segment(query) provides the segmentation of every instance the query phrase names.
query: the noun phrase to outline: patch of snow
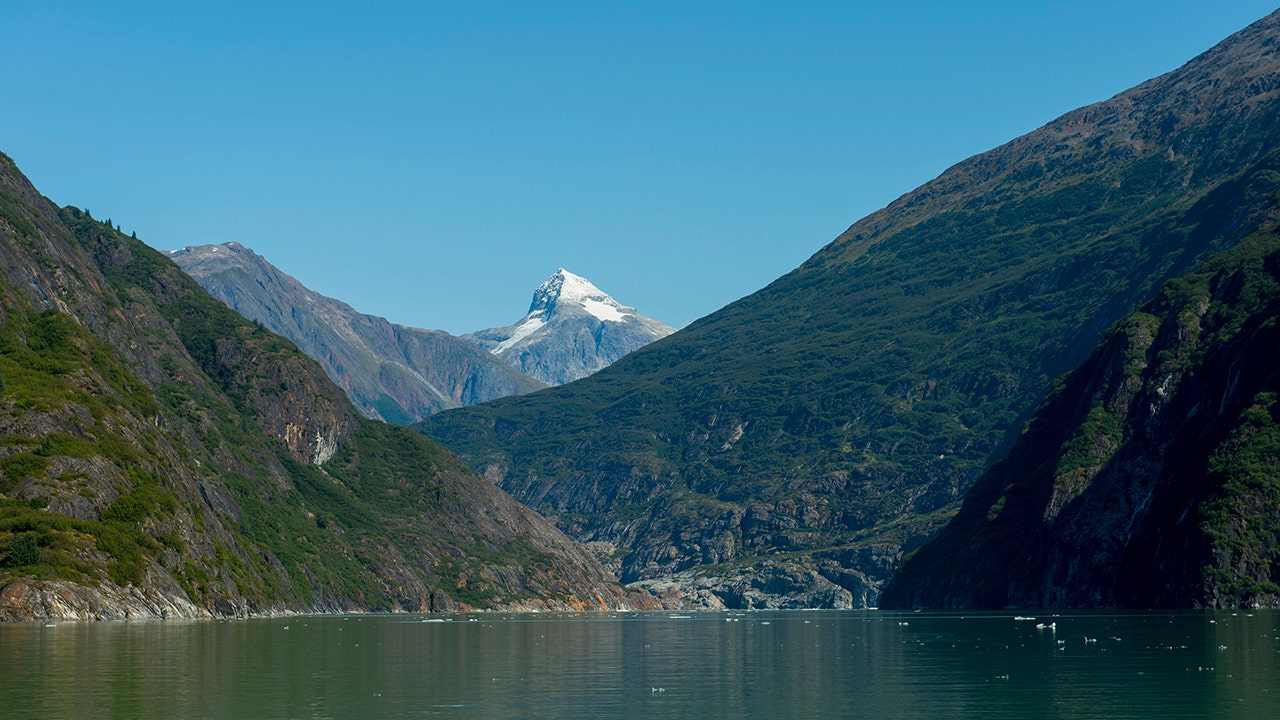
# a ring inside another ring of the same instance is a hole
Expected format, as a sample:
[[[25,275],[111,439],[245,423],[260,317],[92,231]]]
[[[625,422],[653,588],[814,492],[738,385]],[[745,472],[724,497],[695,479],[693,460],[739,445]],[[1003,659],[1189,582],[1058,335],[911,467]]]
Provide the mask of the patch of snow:
[[[621,322],[630,313],[624,313],[616,303],[607,302],[594,298],[585,298],[579,300],[579,304],[590,314],[600,320],[605,321]]]
[[[545,319],[539,314],[534,315],[529,315],[513,328],[513,332],[511,336],[494,347],[490,352],[495,355],[497,355],[503,352],[529,336],[545,325]]]
[[[561,268],[535,290],[529,313],[550,309],[562,302],[580,305],[585,299],[617,304],[609,295],[584,278]]]
[[[548,283],[554,283],[558,278],[559,284],[557,296],[561,300],[580,301],[586,299],[595,299],[608,296],[586,279],[560,268]]]
[[[561,268],[536,290],[530,308],[530,314],[540,311],[554,311],[555,308],[576,305],[583,308],[589,314],[602,321],[621,322],[627,315],[635,313],[632,309],[623,307],[610,296],[586,279]]]

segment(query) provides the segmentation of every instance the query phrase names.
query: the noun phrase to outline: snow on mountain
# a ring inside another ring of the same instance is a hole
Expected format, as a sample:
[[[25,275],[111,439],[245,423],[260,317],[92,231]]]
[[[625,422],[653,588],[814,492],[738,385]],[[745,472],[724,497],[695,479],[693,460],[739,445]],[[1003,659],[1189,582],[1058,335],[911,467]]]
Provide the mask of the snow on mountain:
[[[669,326],[641,315],[632,307],[622,305],[587,279],[560,268],[536,289],[527,314],[514,325],[481,331],[460,337],[477,344],[526,374],[550,384],[562,384],[594,373],[628,353],[674,332]]]
[[[622,322],[628,315],[637,316],[635,309],[621,305],[609,295],[598,288],[587,279],[560,268],[535,291],[534,298],[527,317],[551,311],[565,304],[576,304],[601,321]]]
[[[531,314],[522,319],[513,329],[512,335],[491,349],[491,353],[499,355],[522,340],[531,335],[546,324],[545,320],[540,316]]]

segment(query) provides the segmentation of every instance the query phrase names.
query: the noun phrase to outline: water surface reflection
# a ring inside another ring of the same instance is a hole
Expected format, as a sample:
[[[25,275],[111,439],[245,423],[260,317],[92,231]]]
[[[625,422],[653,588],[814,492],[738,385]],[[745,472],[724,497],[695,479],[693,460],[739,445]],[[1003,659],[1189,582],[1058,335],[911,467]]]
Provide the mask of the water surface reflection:
[[[229,622],[161,622],[0,626],[0,715],[6,718],[453,718],[956,718],[1280,717],[1280,613],[1065,613],[1018,617],[1011,613],[896,613],[872,611],[670,615],[648,614],[299,617]]]

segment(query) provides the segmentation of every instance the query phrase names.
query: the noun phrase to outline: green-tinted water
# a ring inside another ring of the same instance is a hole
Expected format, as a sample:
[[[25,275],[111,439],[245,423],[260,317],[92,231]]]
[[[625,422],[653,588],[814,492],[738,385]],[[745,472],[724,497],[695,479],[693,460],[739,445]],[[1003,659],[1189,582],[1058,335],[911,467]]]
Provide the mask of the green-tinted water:
[[[1280,613],[1037,614],[1035,620],[1019,620],[1011,613],[977,615],[873,612],[541,616],[537,615],[478,615],[449,617],[313,617],[227,622],[72,623],[0,626],[0,718],[670,718],[713,720],[721,718],[1280,718]]]

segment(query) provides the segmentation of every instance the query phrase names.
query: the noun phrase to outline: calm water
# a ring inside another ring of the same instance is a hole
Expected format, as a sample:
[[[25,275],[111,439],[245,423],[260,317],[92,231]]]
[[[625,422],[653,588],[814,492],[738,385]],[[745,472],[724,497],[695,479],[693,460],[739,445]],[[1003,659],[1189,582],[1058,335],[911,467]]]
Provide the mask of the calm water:
[[[705,720],[724,718],[1280,718],[1280,613],[1035,614],[1036,620],[1016,620],[1013,613],[973,615],[877,612],[873,611],[723,614],[525,615],[457,615],[445,621],[404,616],[314,617],[226,622],[66,623],[55,625],[0,625],[0,718],[673,718]]]

